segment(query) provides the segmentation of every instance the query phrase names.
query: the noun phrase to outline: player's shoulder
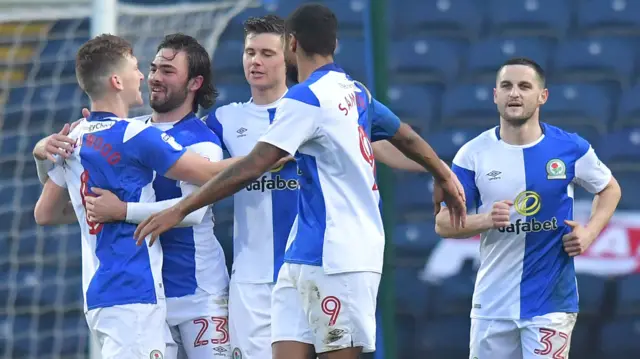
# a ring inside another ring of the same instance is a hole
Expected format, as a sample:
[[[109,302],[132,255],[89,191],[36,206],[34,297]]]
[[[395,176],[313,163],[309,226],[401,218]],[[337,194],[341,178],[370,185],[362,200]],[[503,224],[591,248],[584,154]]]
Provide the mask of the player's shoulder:
[[[558,150],[563,149],[569,149],[575,151],[575,154],[579,157],[588,151],[591,146],[589,142],[578,134],[564,130],[556,126],[544,123],[541,124],[544,131],[545,137],[549,139],[546,143],[548,146]]]
[[[454,158],[453,163],[470,170],[474,169],[476,161],[476,157],[480,154],[489,152],[494,144],[498,141],[496,133],[498,127],[494,127],[481,133],[461,146]]]
[[[188,136],[183,140],[189,143],[180,143],[186,146],[203,142],[212,142],[220,146],[220,140],[218,136],[213,132],[203,120],[197,117],[194,117],[180,123],[179,133]]]
[[[206,118],[205,123],[210,119],[215,120],[219,122],[232,121],[237,118],[238,114],[245,113],[250,110],[251,102],[247,101],[248,102],[233,102],[219,107],[210,111]]]
[[[316,107],[320,107],[320,101],[316,92],[309,87],[317,81],[311,77],[305,81],[301,83],[297,84],[290,88],[282,99],[281,104],[285,104],[289,103],[293,101]]]

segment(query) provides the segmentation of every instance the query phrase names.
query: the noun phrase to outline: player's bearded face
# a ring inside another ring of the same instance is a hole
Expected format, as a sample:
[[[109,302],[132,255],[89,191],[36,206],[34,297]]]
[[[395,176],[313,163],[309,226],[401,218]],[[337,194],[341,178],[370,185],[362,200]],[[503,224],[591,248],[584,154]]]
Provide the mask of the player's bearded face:
[[[162,49],[157,55],[152,64],[148,79],[148,84],[150,91],[149,97],[150,105],[154,111],[161,113],[165,113],[173,110],[181,106],[186,101],[189,94],[188,85],[188,60],[184,52],[178,52],[168,49]]]
[[[521,65],[511,65],[503,68],[498,77],[496,87],[494,91],[494,99],[501,117],[508,122],[515,124],[522,124],[528,121],[536,112],[546,99],[543,95],[544,90],[535,70],[527,66]]]
[[[251,86],[264,89],[274,87],[281,83],[285,73],[283,41],[280,35],[269,33],[261,34],[247,34],[245,41],[245,47],[243,55],[243,66],[246,79]]]

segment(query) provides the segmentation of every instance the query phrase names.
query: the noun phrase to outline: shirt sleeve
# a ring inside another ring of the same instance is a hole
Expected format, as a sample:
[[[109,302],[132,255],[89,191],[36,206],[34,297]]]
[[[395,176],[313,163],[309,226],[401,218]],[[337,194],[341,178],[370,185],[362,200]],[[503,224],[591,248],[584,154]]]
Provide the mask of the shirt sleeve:
[[[392,138],[397,132],[400,126],[401,122],[397,115],[396,115],[388,108],[386,106],[375,99],[373,99],[369,107],[372,124],[371,133],[372,140],[373,142]]]
[[[133,157],[136,161],[142,165],[153,169],[161,175],[164,175],[173,165],[186,151],[181,145],[177,143],[173,137],[152,126],[138,122],[130,122],[127,127],[123,141],[128,155]]]
[[[575,173],[574,182],[582,187],[589,192],[593,194],[601,192],[608,184],[612,178],[612,174],[610,170],[605,164],[601,162],[594,150],[588,142],[582,138],[578,136],[578,151],[579,155],[582,154],[575,162]]]
[[[460,182],[465,192],[467,211],[469,213],[478,213],[478,210],[481,205],[480,196],[475,180],[476,176],[474,162],[471,151],[468,150],[468,145],[463,145],[454,158],[452,166],[452,170]]]
[[[64,175],[64,169],[61,164],[56,163],[50,171],[49,169],[48,176],[50,180],[58,186],[63,188],[67,188],[66,180]]]
[[[224,130],[222,124],[218,119],[218,108],[217,110],[212,111],[208,114],[204,120],[206,124],[216,135],[219,139],[221,148],[225,151],[229,152],[224,142]]]
[[[276,109],[274,118],[266,133],[262,137],[259,141],[271,144],[287,152],[293,156],[300,146],[307,141],[315,136],[320,120],[321,112],[319,100],[315,95],[308,87],[298,85],[293,87],[281,101]]]

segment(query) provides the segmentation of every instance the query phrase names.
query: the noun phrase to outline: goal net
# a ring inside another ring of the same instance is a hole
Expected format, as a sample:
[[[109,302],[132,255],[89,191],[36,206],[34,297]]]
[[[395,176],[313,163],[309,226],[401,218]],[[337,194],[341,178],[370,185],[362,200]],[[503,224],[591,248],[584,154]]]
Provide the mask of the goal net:
[[[90,38],[92,17],[100,6],[106,12],[113,10],[103,6],[112,0],[98,0],[97,6],[90,0],[3,0],[0,4],[0,302],[0,357],[29,359],[56,358],[97,358],[89,354],[90,339],[82,308],[80,233],[77,225],[42,227],[35,224],[33,211],[41,189],[31,155],[31,149],[38,140],[80,117],[82,108],[88,106],[88,100],[75,83],[74,58],[78,47]],[[143,73],[155,54],[155,48],[165,34],[180,32],[195,36],[213,55],[220,37],[231,20],[248,8],[261,6],[257,0],[200,0],[184,1],[146,0],[129,0],[118,4],[116,33],[132,42]],[[149,113],[150,108],[146,105],[130,115]],[[236,57],[240,61],[241,51]]]

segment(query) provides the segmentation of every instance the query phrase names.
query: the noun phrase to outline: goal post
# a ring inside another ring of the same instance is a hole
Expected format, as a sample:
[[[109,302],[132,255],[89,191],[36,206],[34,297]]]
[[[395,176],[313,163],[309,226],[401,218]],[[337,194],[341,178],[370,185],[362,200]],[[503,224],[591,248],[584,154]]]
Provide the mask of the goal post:
[[[176,5],[148,6],[136,5],[134,0],[1,0],[0,5],[0,302],[0,358],[99,359],[99,355],[92,346],[83,312],[80,233],[77,225],[38,227],[32,214],[42,188],[36,175],[31,150],[37,141],[79,118],[82,108],[89,105],[88,99],[77,85],[74,62],[77,49],[94,34],[114,33],[128,39],[132,44],[143,69],[153,59],[156,47],[166,34],[180,32],[193,36],[207,48],[213,59],[220,37],[231,20],[245,9],[262,5],[259,0],[195,0],[191,3],[183,1]],[[147,87],[144,83],[143,89],[146,105],[130,115],[150,113]]]

